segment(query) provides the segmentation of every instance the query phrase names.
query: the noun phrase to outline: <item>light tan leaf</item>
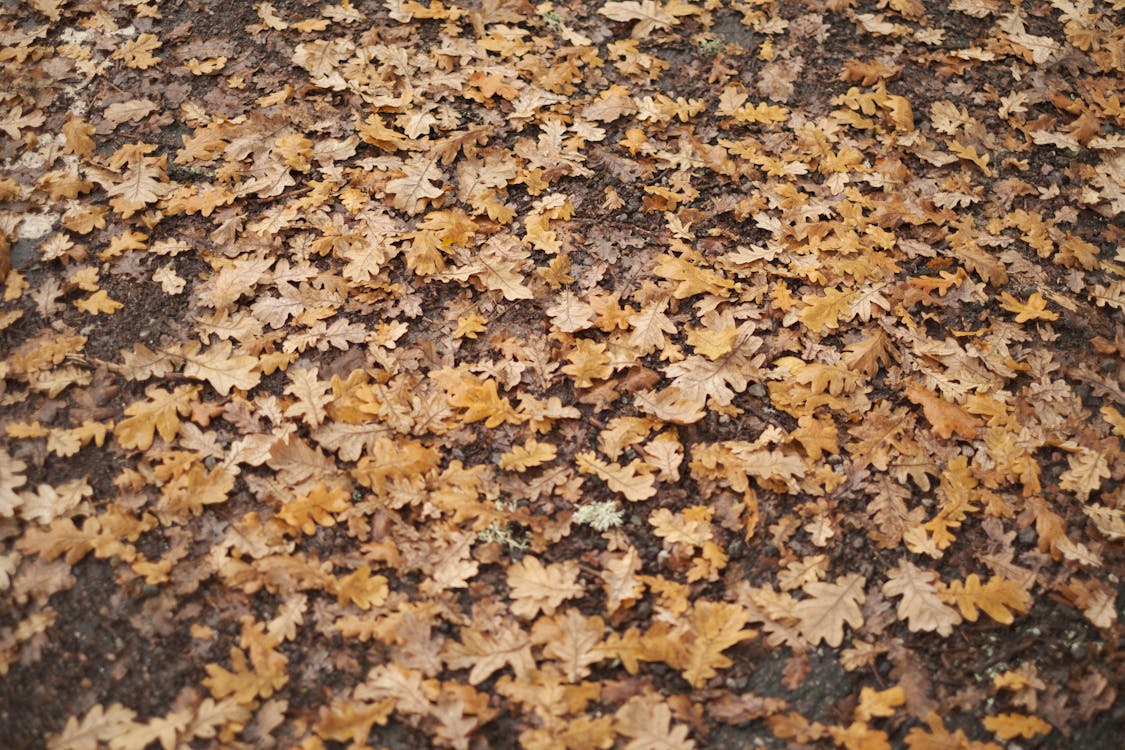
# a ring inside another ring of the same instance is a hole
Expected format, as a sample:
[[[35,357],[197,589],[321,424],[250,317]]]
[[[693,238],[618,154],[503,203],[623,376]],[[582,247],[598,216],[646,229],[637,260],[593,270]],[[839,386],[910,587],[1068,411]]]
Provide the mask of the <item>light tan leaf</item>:
[[[696,600],[686,618],[687,630],[674,644],[669,664],[681,671],[685,680],[694,688],[700,688],[720,670],[731,666],[732,660],[721,652],[756,635],[756,631],[743,628],[750,619],[748,611],[738,604]]]
[[[553,444],[539,442],[530,438],[524,445],[516,445],[509,451],[500,456],[499,465],[501,469],[522,472],[552,460],[556,457],[557,449]]]
[[[183,347],[180,355],[185,361],[183,374],[188,377],[206,381],[220,394],[226,396],[234,388],[249,390],[256,386],[261,380],[261,372],[257,371],[258,361],[255,357],[242,354],[236,355],[232,354],[233,346],[230,341],[221,341],[205,351],[200,351],[200,344],[193,341]]]
[[[534,556],[529,555],[508,567],[507,580],[512,601],[511,611],[518,616],[529,619],[541,612],[551,616],[563,601],[584,595],[586,589],[577,581],[579,570],[577,562],[571,560],[545,566]]]
[[[403,176],[390,180],[386,185],[386,191],[391,197],[392,205],[411,214],[421,213],[432,202],[444,193],[444,187],[441,183],[444,177],[436,158],[424,155],[416,155],[402,165]]]
[[[581,471],[595,475],[604,480],[609,488],[624,495],[626,499],[634,502],[648,499],[656,494],[655,479],[649,467],[638,459],[624,466],[618,464],[601,461],[593,452],[585,451],[576,455],[576,464]]]
[[[590,675],[590,666],[608,657],[599,648],[606,623],[599,616],[587,617],[574,608],[568,608],[565,613],[550,618],[541,616],[535,623],[532,630],[532,640],[543,648],[543,655],[560,663],[564,674],[569,682],[576,682]]]
[[[517,679],[522,680],[535,669],[531,637],[513,619],[496,624],[495,629],[488,632],[466,627],[461,629],[461,642],[448,641],[442,657],[452,669],[470,669],[468,680],[470,685],[477,685],[506,665],[510,665]]]
[[[618,732],[631,740],[625,746],[625,750],[694,750],[696,744],[688,738],[689,730],[687,726],[681,724],[673,725],[671,711],[668,706],[661,698],[648,695],[640,695],[632,698],[616,712],[615,717]]]
[[[113,127],[125,122],[133,122],[141,120],[157,109],[158,105],[150,99],[134,99],[123,102],[118,102],[108,105],[102,115]]]
[[[882,588],[884,595],[901,597],[897,610],[898,616],[905,620],[910,631],[934,631],[944,636],[950,635],[954,626],[963,621],[958,612],[944,603],[938,595],[936,584],[939,580],[938,574],[931,570],[922,570],[904,558],[890,573]]]
[[[47,750],[96,750],[100,743],[109,741],[134,725],[135,712],[115,702],[108,707],[96,703],[80,720],[71,716],[61,732],[47,739]]]
[[[1098,452],[1081,446],[1077,451],[1068,455],[1069,468],[1061,474],[1059,485],[1061,489],[1074,492],[1083,501],[1088,500],[1092,492],[1100,488],[1103,479],[1111,478],[1111,474],[1106,457]]]
[[[636,549],[630,545],[623,555],[611,557],[606,561],[602,576],[607,599],[606,610],[611,615],[621,608],[629,606],[637,600],[643,592],[645,586],[637,576],[641,569],[641,562]]]
[[[829,646],[835,648],[842,643],[845,623],[851,625],[853,629],[861,628],[864,620],[859,605],[865,601],[864,587],[865,578],[856,574],[849,574],[840,578],[834,583],[815,581],[806,584],[803,589],[810,597],[799,601],[794,608],[794,614],[800,621],[800,631],[805,638],[815,645],[823,640]]]
[[[285,416],[301,418],[303,422],[313,428],[318,427],[327,417],[326,408],[333,400],[331,383],[318,380],[318,367],[293,367],[287,372],[290,382],[283,392],[294,397],[297,400],[286,409]]]
[[[678,19],[669,13],[654,0],[628,0],[623,2],[608,2],[597,12],[612,20],[620,22],[637,22],[632,31],[632,36],[639,39],[647,37],[655,29],[665,30],[670,28],[678,23]]]
[[[23,473],[27,467],[26,463],[11,456],[4,447],[0,446],[0,518],[13,516],[17,508],[23,504],[21,497],[17,490],[26,483],[26,477]]]

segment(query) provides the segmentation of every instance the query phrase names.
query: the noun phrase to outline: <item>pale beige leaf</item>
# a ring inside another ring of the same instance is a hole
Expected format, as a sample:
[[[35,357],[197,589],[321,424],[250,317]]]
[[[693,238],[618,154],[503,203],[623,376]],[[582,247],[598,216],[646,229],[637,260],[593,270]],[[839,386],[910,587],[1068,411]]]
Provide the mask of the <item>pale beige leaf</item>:
[[[954,609],[942,602],[938,595],[936,584],[939,580],[937,573],[931,570],[922,570],[904,558],[889,574],[889,578],[881,588],[886,596],[901,597],[897,610],[898,616],[905,621],[911,632],[926,631],[936,632],[944,636],[951,635],[953,627],[962,621],[960,614]]]

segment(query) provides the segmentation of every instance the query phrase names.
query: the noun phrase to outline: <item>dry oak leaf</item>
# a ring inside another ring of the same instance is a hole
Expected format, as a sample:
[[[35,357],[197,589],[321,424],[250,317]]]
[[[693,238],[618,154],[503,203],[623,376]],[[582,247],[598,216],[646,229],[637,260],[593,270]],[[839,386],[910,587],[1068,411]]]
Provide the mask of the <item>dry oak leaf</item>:
[[[663,421],[674,424],[691,424],[701,421],[706,414],[705,409],[705,401],[684,395],[679,388],[672,386],[657,392],[647,390],[637,392],[634,396],[634,403],[642,411]]]
[[[982,584],[976,573],[969,575],[964,582],[956,581],[942,587],[939,596],[948,603],[956,605],[965,619],[973,623],[979,618],[978,609],[983,611],[994,620],[1003,624],[1011,624],[1014,620],[1012,612],[1025,613],[1030,609],[1033,601],[1031,596],[1024,588],[1014,581],[994,576],[986,584]]]
[[[960,728],[951,734],[945,727],[943,720],[936,713],[931,711],[924,719],[929,726],[929,732],[920,727],[913,727],[905,738],[907,749],[912,750],[1003,750],[1000,746],[991,742],[981,742],[970,740]]]
[[[1053,727],[1048,723],[1037,717],[1015,713],[1004,713],[993,716],[988,716],[983,719],[983,725],[999,739],[1003,741],[1008,741],[1018,737],[1029,739],[1050,733]]]
[[[922,406],[924,415],[939,436],[948,439],[955,434],[962,438],[970,440],[978,437],[980,420],[959,405],[946,400],[935,393],[913,383],[905,392],[906,397],[914,403]]]
[[[284,413],[287,417],[299,417],[312,428],[318,427],[327,417],[326,407],[333,400],[331,383],[318,380],[318,367],[294,367],[288,371],[289,385],[285,388],[284,393],[295,397],[296,401],[287,408]]]
[[[141,120],[159,108],[158,104],[149,99],[133,99],[127,101],[110,104],[103,112],[103,116],[110,125],[114,127],[124,122]]]
[[[1080,446],[1076,452],[1072,452],[1068,457],[1069,468],[1061,474],[1059,485],[1061,489],[1074,492],[1081,500],[1085,501],[1089,499],[1091,493],[1099,489],[1103,480],[1111,477],[1110,469],[1106,458],[1102,453]]]
[[[702,547],[704,543],[712,539],[712,532],[709,519],[695,517],[690,519],[687,512],[681,513],[673,513],[669,508],[656,508],[649,517],[649,522],[653,527],[653,533],[664,540],[666,544],[682,544],[694,547]]]
[[[568,608],[565,613],[552,617],[538,618],[532,629],[532,640],[543,648],[543,655],[559,663],[568,682],[575,683],[591,674],[590,665],[609,658],[610,654],[600,648],[605,621],[599,616],[586,617],[574,608]]]
[[[196,459],[186,467],[176,464],[155,467],[156,477],[164,481],[156,508],[163,521],[168,516],[178,518],[200,515],[205,505],[222,503],[226,501],[235,481],[235,477],[220,464],[209,471]]]
[[[655,29],[666,30],[679,23],[678,17],[700,12],[697,8],[677,0],[672,0],[666,6],[662,6],[654,0],[629,0],[622,2],[608,2],[597,12],[614,21],[623,22],[637,21],[632,31],[631,37],[639,39],[645,38]]]
[[[339,38],[330,40],[317,40],[297,45],[292,60],[293,64],[303,67],[308,73],[313,84],[322,88],[337,90],[344,90],[347,86],[347,82],[337,70],[338,65],[352,55],[354,44],[347,39]]]
[[[4,447],[0,447],[0,518],[13,516],[17,508],[23,504],[23,500],[16,490],[26,483],[26,476],[22,473],[27,467],[26,463],[11,456]]]
[[[810,582],[802,588],[809,598],[798,601],[792,613],[800,620],[799,631],[814,646],[822,640],[834,649],[843,641],[844,625],[849,624],[855,629],[861,627],[864,621],[860,606],[865,600],[864,586],[865,578],[857,574],[849,574],[832,583],[818,581]]]
[[[661,697],[646,694],[633,697],[615,713],[617,732],[631,740],[625,745],[625,750],[692,750],[696,747],[694,741],[688,739],[689,729],[684,725],[673,725],[671,710]]]
[[[597,476],[603,480],[612,491],[621,493],[628,500],[635,502],[645,500],[656,494],[655,479],[649,466],[637,459],[624,466],[602,461],[591,451],[584,451],[575,456],[576,464],[580,471]]]
[[[273,650],[265,650],[256,660],[253,648],[251,660],[247,659],[246,653],[241,649],[232,646],[230,653],[233,672],[215,663],[206,664],[205,669],[208,675],[202,682],[211,692],[216,699],[220,700],[229,696],[239,704],[248,704],[258,697],[267,698],[289,681],[286,671],[287,658]]]
[[[220,395],[227,396],[233,387],[245,391],[254,388],[261,380],[261,373],[254,370],[258,365],[258,358],[244,354],[232,355],[233,345],[230,341],[221,341],[205,351],[200,351],[201,345],[196,341],[192,341],[183,347],[179,354],[184,360],[183,375],[188,377],[207,381]]]
[[[512,601],[511,611],[516,615],[527,619],[534,618],[540,611],[551,616],[565,600],[582,596],[585,592],[583,585],[578,582],[579,567],[577,562],[571,560],[545,566],[535,557],[530,555],[510,566],[507,572],[507,581]]]
[[[392,205],[413,215],[422,212],[429,203],[442,196],[445,188],[440,184],[444,176],[435,157],[424,155],[417,155],[409,161],[402,164],[402,176],[388,181],[385,189],[391,197]]]
[[[668,307],[668,299],[662,299],[643,308],[638,312],[629,316],[627,320],[632,329],[628,341],[629,346],[635,349],[639,355],[644,356],[658,350],[663,350],[667,344],[667,334],[674,334],[677,330],[675,325],[665,314]]]
[[[736,394],[744,392],[764,360],[764,356],[755,354],[765,342],[761,337],[749,335],[748,330],[741,331],[731,351],[715,360],[699,355],[692,355],[671,364],[665,370],[665,374],[672,379],[671,387],[677,388],[681,396],[689,400],[701,402],[708,398],[715,404],[725,406],[732,402]]]
[[[922,570],[907,560],[900,560],[898,565],[890,571],[888,580],[882,585],[882,591],[885,595],[902,597],[897,609],[898,616],[905,621],[910,632],[935,631],[944,636],[950,635],[954,626],[963,621],[958,612],[944,603],[939,596],[936,584],[940,579],[934,570]]]
[[[579,339],[566,357],[570,363],[560,368],[563,373],[572,377],[576,388],[588,388],[593,386],[593,380],[602,380],[609,377],[613,373],[612,358],[606,351],[608,345],[604,342],[598,342],[588,339]]]
[[[361,458],[352,474],[360,483],[381,493],[385,490],[388,481],[403,477],[411,477],[424,475],[439,464],[441,457],[438,451],[415,440],[401,438],[395,439],[378,437],[370,454]]]
[[[33,110],[25,115],[21,106],[15,106],[0,122],[0,130],[6,133],[13,141],[21,141],[21,131],[25,128],[33,128],[41,126],[46,120],[45,115],[40,110]]]
[[[330,527],[335,525],[333,514],[343,512],[350,507],[348,490],[338,486],[329,487],[323,483],[318,483],[309,493],[298,496],[287,502],[278,513],[277,517],[293,528],[301,530],[304,534],[311,535],[316,533],[318,527]]]
[[[450,380],[446,388],[450,405],[456,407],[465,409],[462,419],[467,423],[484,420],[486,428],[494,428],[506,422],[517,424],[521,421],[520,415],[512,406],[508,398],[499,396],[497,382],[492,379],[482,380],[468,373],[453,373],[458,379]]]
[[[93,153],[95,146],[93,136],[95,132],[94,126],[71,113],[62,128],[66,144],[64,151],[80,158],[86,157]]]
[[[189,708],[185,708],[160,717],[154,717],[145,723],[134,723],[108,742],[109,750],[143,750],[156,741],[163,748],[178,748],[177,737],[187,739],[196,736],[186,731],[192,727],[194,712]]]
[[[517,680],[524,681],[535,669],[531,638],[515,621],[507,620],[497,624],[495,628],[487,632],[463,627],[461,631],[461,642],[448,641],[441,657],[452,670],[470,668],[468,679],[470,685],[478,685],[506,665],[511,666]]]
[[[676,299],[684,299],[700,294],[708,294],[726,297],[734,287],[734,283],[710,269],[710,265],[700,252],[689,250],[678,256],[663,254],[657,256],[653,273],[661,278],[680,282],[671,295]]]
[[[168,443],[178,434],[180,424],[179,417],[189,414],[200,390],[200,386],[179,386],[172,393],[152,385],[144,391],[149,400],[134,402],[125,408],[126,418],[119,423],[114,430],[114,435],[123,447],[147,451],[151,446],[156,432]]]
[[[471,260],[457,270],[462,273],[468,273],[477,278],[486,289],[500,292],[506,301],[514,301],[534,298],[532,290],[524,284],[524,279],[520,270],[527,262],[530,256],[518,239],[510,235],[493,236],[481,247],[471,254]]]
[[[94,316],[101,314],[111,315],[124,306],[123,303],[117,301],[110,298],[105,290],[99,290],[86,298],[75,301],[75,307],[85,313]]]
[[[441,690],[436,680],[425,680],[422,672],[391,663],[374,667],[369,673],[364,683],[357,686],[353,694],[357,700],[368,701],[381,701],[389,698],[394,700],[396,710],[405,714],[424,715],[429,714]]]
[[[100,704],[94,705],[81,719],[71,716],[61,732],[48,738],[47,750],[97,750],[99,744],[107,742],[134,726],[135,712],[118,703],[114,703],[107,708]]]
[[[106,187],[106,192],[111,198],[110,203],[114,210],[124,218],[128,218],[134,213],[159,200],[167,195],[173,186],[167,179],[165,171],[167,155],[157,158],[134,158],[127,171],[120,176],[120,181]]]
[[[851,290],[842,290],[834,288],[825,289],[825,294],[821,296],[811,293],[804,295],[801,300],[805,306],[797,313],[797,317],[806,327],[815,332],[837,329],[841,321],[850,320],[854,315],[852,304],[859,297],[858,292]]]
[[[1031,294],[1026,304],[1004,291],[1000,297],[1002,309],[1012,312],[1017,313],[1016,322],[1023,323],[1029,320],[1042,320],[1053,321],[1059,318],[1058,314],[1046,309],[1047,302],[1038,292]]]
[[[901,684],[884,690],[878,691],[866,686],[861,689],[858,705],[855,710],[855,717],[857,721],[866,722],[874,718],[887,717],[892,716],[897,708],[903,706],[906,700],[905,691]]]
[[[621,608],[631,606],[644,592],[644,584],[637,576],[642,567],[638,551],[630,545],[624,554],[610,557],[606,560],[601,576],[606,594],[606,612],[611,615]]]
[[[539,466],[554,459],[557,454],[556,446],[549,443],[542,443],[530,438],[524,445],[516,445],[499,457],[499,465],[501,469],[520,472]]]
[[[162,43],[156,35],[149,33],[143,33],[133,40],[129,40],[111,54],[110,59],[121,60],[126,67],[143,70],[158,64],[160,59],[150,54],[161,47]]]
[[[684,617],[687,627],[685,632],[675,634],[668,653],[663,655],[664,660],[671,666],[681,671],[684,678],[693,688],[700,688],[721,669],[731,666],[732,661],[722,653],[726,649],[755,636],[757,631],[742,629],[750,618],[749,611],[737,604],[698,600],[693,603],[692,610]]]
[[[384,604],[389,594],[388,579],[381,575],[372,576],[370,566],[363,566],[344,577],[336,580],[332,588],[342,606],[352,602],[361,609],[365,611],[374,606],[380,606]]]
[[[313,729],[317,736],[326,740],[344,743],[350,742],[352,746],[362,747],[367,740],[373,725],[385,726],[394,708],[394,701],[389,699],[373,703],[345,700],[338,700],[327,706],[321,706],[317,722]]]
[[[888,736],[884,731],[870,728],[865,722],[855,721],[846,727],[836,726],[827,727],[830,735],[837,746],[852,750],[891,750],[891,746],[888,741]]]

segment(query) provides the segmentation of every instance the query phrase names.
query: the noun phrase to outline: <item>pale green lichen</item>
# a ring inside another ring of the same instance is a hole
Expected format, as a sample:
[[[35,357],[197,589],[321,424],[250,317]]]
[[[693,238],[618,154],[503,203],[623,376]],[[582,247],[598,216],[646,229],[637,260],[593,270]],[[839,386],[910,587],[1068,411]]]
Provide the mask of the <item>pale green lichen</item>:
[[[540,14],[549,29],[553,31],[557,31],[562,28],[564,21],[564,17],[560,14],[554,11],[549,11]]]
[[[527,548],[527,543],[516,536],[512,531],[507,524],[502,524],[498,522],[493,522],[487,527],[478,532],[477,537],[479,541],[487,543],[496,542],[502,544],[512,550],[521,550]]]
[[[698,41],[698,48],[701,54],[706,57],[712,57],[724,50],[725,44],[721,41],[714,38],[706,38]]]
[[[588,525],[598,531],[603,532],[621,525],[624,519],[623,510],[616,501],[611,500],[590,503],[580,506],[573,516],[573,522]]]

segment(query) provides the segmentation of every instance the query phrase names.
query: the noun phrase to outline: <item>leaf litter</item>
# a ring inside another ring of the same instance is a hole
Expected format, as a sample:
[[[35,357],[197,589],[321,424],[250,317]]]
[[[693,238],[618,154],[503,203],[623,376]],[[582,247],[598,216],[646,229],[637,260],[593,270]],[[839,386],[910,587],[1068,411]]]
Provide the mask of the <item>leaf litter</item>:
[[[85,748],[215,747],[690,748],[743,746],[877,748],[1110,747],[1121,720],[1125,391],[1125,264],[1119,218],[1125,206],[1121,2],[968,0],[526,3],[521,0],[215,4],[33,0],[1,11],[4,112],[0,125],[0,427],[0,731],[12,747]]]

